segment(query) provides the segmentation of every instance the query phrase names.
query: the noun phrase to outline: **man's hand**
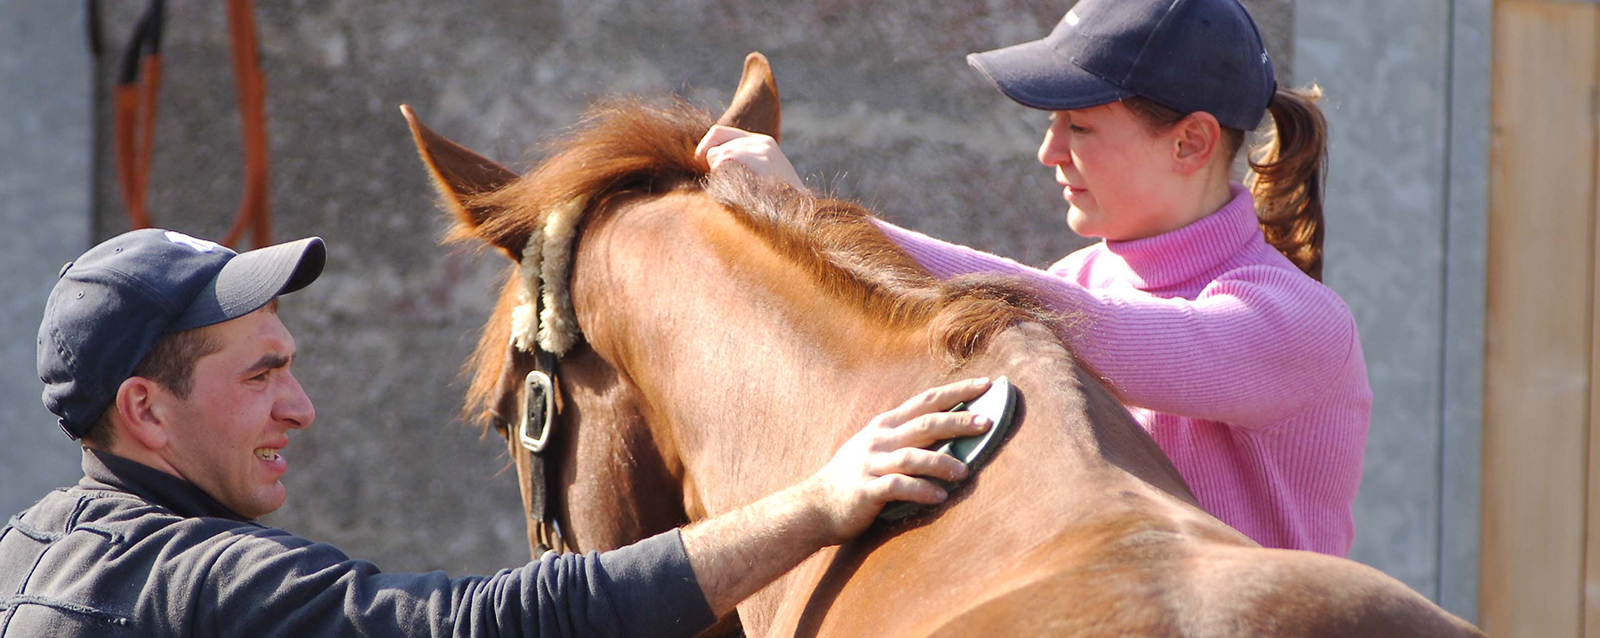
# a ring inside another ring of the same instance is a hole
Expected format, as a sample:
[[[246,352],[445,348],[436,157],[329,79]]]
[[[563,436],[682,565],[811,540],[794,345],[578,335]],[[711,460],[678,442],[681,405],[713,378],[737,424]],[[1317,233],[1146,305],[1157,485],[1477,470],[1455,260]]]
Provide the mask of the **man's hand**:
[[[809,503],[817,509],[828,544],[841,543],[865,531],[886,504],[895,501],[909,501],[929,505],[943,502],[948,496],[942,488],[919,475],[955,482],[967,477],[967,467],[955,458],[925,448],[940,440],[981,434],[991,426],[987,418],[967,412],[944,412],[960,402],[977,398],[990,387],[989,379],[974,379],[933,388],[872,419],[866,427],[846,442],[827,465],[800,485]]]
[[[798,484],[736,510],[688,526],[680,534],[693,571],[714,613],[720,617],[732,610],[735,605],[823,547],[840,543],[863,532],[887,503],[900,500],[929,504],[941,503],[947,496],[940,487],[912,475],[930,476],[949,481],[965,478],[967,468],[954,458],[923,449],[940,439],[981,434],[992,425],[970,412],[944,413],[959,402],[979,397],[990,385],[989,379],[975,379],[933,388],[872,419],[866,428],[851,437],[822,469]]]
[[[803,182],[775,140],[770,136],[721,125],[714,125],[696,146],[696,157],[706,160],[713,171],[728,161],[745,166],[761,178],[783,180],[798,189],[805,190]]]

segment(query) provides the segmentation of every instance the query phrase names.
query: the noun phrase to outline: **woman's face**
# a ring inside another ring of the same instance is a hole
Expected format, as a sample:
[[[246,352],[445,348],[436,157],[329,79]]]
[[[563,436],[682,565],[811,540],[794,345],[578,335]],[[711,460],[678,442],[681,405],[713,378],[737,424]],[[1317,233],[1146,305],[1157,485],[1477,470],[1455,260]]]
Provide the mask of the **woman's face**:
[[[1170,218],[1177,212],[1172,203],[1180,183],[1174,170],[1172,150],[1177,141],[1170,135],[1152,132],[1134,113],[1118,101],[1104,105],[1054,113],[1037,155],[1040,162],[1055,169],[1056,181],[1063,186],[1063,196],[1071,206],[1068,215],[1069,226],[1080,235],[1115,240],[1131,240],[1159,234],[1171,227]]]

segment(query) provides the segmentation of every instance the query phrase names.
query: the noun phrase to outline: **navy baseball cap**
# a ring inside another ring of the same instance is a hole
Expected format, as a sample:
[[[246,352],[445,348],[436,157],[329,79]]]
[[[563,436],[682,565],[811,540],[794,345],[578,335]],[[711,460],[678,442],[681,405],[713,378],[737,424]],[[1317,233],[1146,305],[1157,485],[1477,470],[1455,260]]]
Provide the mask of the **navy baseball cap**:
[[[1254,21],[1237,0],[1080,0],[1044,39],[969,55],[967,60],[1010,98],[1026,106],[1046,110],[1071,110],[1096,106],[1139,95],[1183,113],[1208,111],[1225,127],[1250,131],[1260,122],[1276,89],[1272,65]]]
[[[162,335],[232,320],[260,308],[277,296],[304,288],[320,275],[326,258],[323,239],[312,237],[242,253],[180,233],[158,229],[141,229],[122,234],[98,245],[64,267],[47,301],[38,337],[37,370],[45,386],[42,400],[71,439],[81,438],[113,402],[118,389]]]

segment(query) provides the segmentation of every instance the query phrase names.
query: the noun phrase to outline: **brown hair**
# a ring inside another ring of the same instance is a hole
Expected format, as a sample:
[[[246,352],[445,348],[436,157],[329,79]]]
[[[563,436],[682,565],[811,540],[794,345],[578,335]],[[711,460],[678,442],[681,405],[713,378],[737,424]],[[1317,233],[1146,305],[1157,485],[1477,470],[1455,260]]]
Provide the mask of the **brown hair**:
[[[1321,88],[1314,84],[1303,90],[1277,89],[1267,108],[1274,122],[1274,133],[1264,143],[1251,151],[1249,163],[1253,173],[1245,180],[1255,202],[1258,219],[1266,241],[1307,274],[1320,281],[1322,274],[1322,255],[1325,230],[1322,201],[1327,162],[1327,128],[1325,119],[1315,103],[1322,95]],[[1153,128],[1164,131],[1188,115],[1138,96],[1122,100],[1123,104]],[[1244,144],[1245,131],[1225,127],[1226,157],[1232,158]]]

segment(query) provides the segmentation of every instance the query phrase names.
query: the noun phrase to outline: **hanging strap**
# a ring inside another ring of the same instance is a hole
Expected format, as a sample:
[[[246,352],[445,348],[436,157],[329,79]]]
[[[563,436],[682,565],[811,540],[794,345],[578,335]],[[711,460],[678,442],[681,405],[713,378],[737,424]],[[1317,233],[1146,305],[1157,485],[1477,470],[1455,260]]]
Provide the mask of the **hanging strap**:
[[[239,212],[223,243],[232,247],[248,227],[257,248],[270,244],[271,222],[268,206],[269,153],[264,110],[266,91],[264,74],[261,69],[251,0],[228,0],[228,12],[238,103],[243,133],[244,185]]]
[[[147,228],[153,223],[148,211],[148,186],[162,64],[160,52],[166,0],[151,0],[123,53],[113,94],[113,154],[121,195],[131,228]],[[260,62],[251,0],[229,0],[227,8],[243,143],[244,186],[237,215],[222,243],[232,248],[248,230],[256,248],[270,244],[271,221],[268,203],[269,158],[264,109],[266,86]],[[98,58],[102,51],[99,0],[86,0],[90,50]]]
[[[151,223],[147,210],[147,187],[156,109],[156,100],[161,78],[161,42],[165,0],[152,0],[137,23],[133,34],[123,52],[113,93],[113,149],[121,196],[132,228],[150,227]],[[99,54],[98,1],[89,2],[91,25],[91,51]]]

